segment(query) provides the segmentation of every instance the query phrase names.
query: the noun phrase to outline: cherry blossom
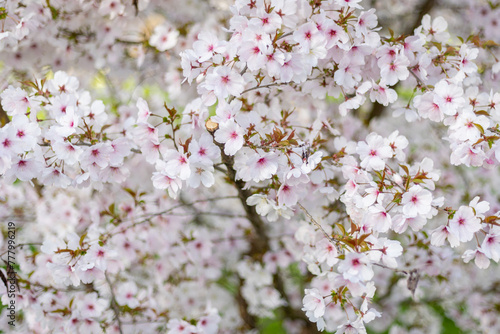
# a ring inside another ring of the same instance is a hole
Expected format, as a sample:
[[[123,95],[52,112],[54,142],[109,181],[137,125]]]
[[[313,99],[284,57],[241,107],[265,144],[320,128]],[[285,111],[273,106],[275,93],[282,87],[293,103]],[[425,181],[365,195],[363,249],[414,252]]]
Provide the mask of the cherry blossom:
[[[215,140],[220,143],[224,143],[224,153],[228,155],[233,155],[242,147],[244,142],[243,137],[243,130],[238,124],[233,121],[229,121],[219,124],[219,129],[215,133]]]
[[[460,242],[466,242],[472,239],[475,232],[479,231],[481,227],[479,219],[475,215],[472,208],[465,206],[461,206],[450,221],[449,224],[451,234],[452,233],[457,237]]]
[[[105,0],[98,3],[36,0],[25,2],[8,2],[0,8],[0,50],[2,54],[0,96],[0,210],[3,219],[1,247],[7,263],[15,230],[16,298],[2,292],[2,305],[16,304],[16,327],[19,332],[146,333],[236,333],[286,331],[291,333],[338,332],[437,332],[449,325],[462,331],[499,332],[495,273],[500,256],[498,169],[500,163],[499,64],[496,56],[500,38],[497,6],[469,0],[454,7],[436,1],[424,6],[413,0],[397,2],[258,0],[166,2]],[[1,329],[8,333],[11,324],[4,322]],[[1,313],[8,320],[7,307]]]
[[[424,215],[430,212],[431,208],[432,198],[432,194],[427,190],[418,185],[416,185],[409,189],[409,191],[403,194],[401,203],[403,206],[403,212],[406,216],[411,217],[415,217],[418,215]]]
[[[361,160],[361,166],[368,169],[381,170],[384,168],[385,162],[384,160],[392,156],[392,153],[390,147],[386,141],[379,135],[372,133],[366,138],[366,142],[359,142],[356,151],[360,156]]]

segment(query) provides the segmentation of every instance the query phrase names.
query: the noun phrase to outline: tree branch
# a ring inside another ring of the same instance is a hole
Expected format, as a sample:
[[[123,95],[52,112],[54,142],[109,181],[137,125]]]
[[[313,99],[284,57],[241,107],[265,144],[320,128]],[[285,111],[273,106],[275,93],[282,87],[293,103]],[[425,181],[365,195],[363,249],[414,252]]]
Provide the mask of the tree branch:
[[[112,284],[107,273],[105,271],[105,277],[110,289],[111,295],[111,307],[117,321],[118,325],[119,333],[123,334],[122,325],[122,323],[119,315],[120,311],[117,303],[116,300]]]
[[[234,168],[234,157],[224,154],[224,145],[219,143],[214,138],[214,143],[221,149],[221,158],[222,162],[226,167],[226,174],[231,183],[233,184],[238,192],[238,196],[246,214],[247,219],[251,224],[255,232],[255,236],[250,240],[251,248],[248,253],[252,258],[262,259],[262,257],[270,248],[269,238],[267,234],[265,224],[261,217],[256,211],[255,207],[247,205],[247,199],[253,194],[249,189],[244,189],[245,185],[244,181],[236,179],[236,172]],[[285,315],[292,319],[298,319],[303,320],[309,333],[318,333],[316,325],[310,322],[302,311],[292,307],[285,290],[283,281],[278,271],[273,277],[273,285],[287,303],[282,308]],[[241,294],[242,281],[240,278],[237,299],[240,310],[240,314],[247,324],[252,328],[256,328],[255,317],[249,314],[247,309],[248,305]],[[208,131],[214,136],[215,131],[219,128],[217,124],[209,120],[206,125]]]

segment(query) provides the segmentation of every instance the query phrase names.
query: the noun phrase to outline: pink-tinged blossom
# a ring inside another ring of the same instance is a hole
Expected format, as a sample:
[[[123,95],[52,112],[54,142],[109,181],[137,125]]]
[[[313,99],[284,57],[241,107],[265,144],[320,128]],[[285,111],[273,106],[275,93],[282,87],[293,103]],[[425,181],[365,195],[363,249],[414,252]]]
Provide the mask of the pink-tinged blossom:
[[[481,224],[480,219],[476,217],[474,213],[472,208],[467,206],[461,206],[455,213],[453,217],[449,222],[449,228],[450,232],[456,236],[460,242],[466,242],[472,240],[474,233],[481,229]]]
[[[238,173],[238,177],[240,177],[243,181],[247,182],[251,181],[258,182],[271,178],[276,172],[278,168],[278,158],[276,154],[272,152],[266,153],[263,152],[259,153],[255,153],[250,155],[243,169]]]
[[[271,44],[262,42],[262,36],[259,34],[253,33],[253,31],[249,31],[254,36],[260,36],[258,38],[247,40],[243,43],[239,49],[238,54],[242,61],[246,62],[248,68],[252,71],[258,70],[260,68],[264,67],[266,62],[266,58],[264,52],[267,48],[267,44]],[[244,32],[244,36],[249,33]],[[266,40],[270,38],[266,35]]]
[[[211,187],[215,183],[215,179],[213,174],[214,168],[212,164],[206,164],[196,161],[194,162],[190,162],[191,173],[189,178],[187,181],[188,185],[192,188],[198,188],[202,183],[206,188]],[[191,156],[189,160],[191,161]]]
[[[153,164],[159,159],[161,146],[158,142],[148,141],[146,141],[142,143],[140,147],[142,155],[144,156],[147,162]]]
[[[428,214],[431,210],[432,196],[431,192],[417,185],[411,187],[408,191],[403,194],[401,202],[401,205],[403,205],[403,213],[408,217],[415,217],[419,215],[424,215]]]
[[[189,145],[189,151],[191,154],[189,158],[190,162],[199,162],[205,164],[210,164],[217,161],[220,157],[220,149],[213,143],[213,139],[208,133],[204,133],[198,140],[192,140]]]
[[[349,321],[343,324],[338,326],[336,333],[337,334],[351,334],[355,333],[364,334],[366,333],[366,329],[364,325],[363,319],[360,315],[355,321]]]
[[[28,93],[20,88],[15,88],[12,86],[11,85],[0,94],[0,99],[2,107],[9,116],[13,116],[17,114],[24,114],[28,112],[28,109],[32,107],[32,103],[31,99],[28,95]]]
[[[77,78],[73,76],[69,76],[66,72],[62,71],[57,71],[54,75],[53,79],[47,81],[47,87],[52,94],[65,93],[76,93],[79,87],[79,82]]]
[[[317,15],[313,17],[316,20],[317,24],[321,22],[321,31],[325,37],[327,42],[326,47],[328,49],[338,45],[339,46],[345,44],[349,41],[349,37],[347,33],[338,25],[334,21],[329,19],[323,15]]]
[[[138,292],[138,288],[134,281],[129,281],[119,285],[116,295],[116,302],[121,306],[127,306],[133,309],[140,305],[140,304],[136,297]]]
[[[81,317],[85,318],[89,318],[98,317],[105,310],[108,305],[108,301],[102,298],[98,298],[98,294],[96,292],[92,292],[84,295],[83,299],[78,303],[76,303],[76,310]]]
[[[477,71],[477,66],[473,60],[476,59],[479,53],[479,49],[475,48],[472,48],[468,45],[464,43],[464,44],[461,45],[459,53],[460,57],[460,65],[461,69],[464,73],[469,74],[473,73]]]
[[[214,334],[218,333],[218,329],[221,318],[215,308],[212,308],[208,310],[207,314],[201,317],[198,321],[196,326],[199,332],[199,333],[210,334]]]
[[[111,165],[101,170],[99,174],[98,180],[102,181],[100,182],[105,182],[121,184],[122,183],[130,176],[130,172],[128,168],[124,166],[113,166]]]
[[[403,249],[399,241],[387,239],[388,238],[375,238],[369,237],[369,241],[373,243],[372,249],[369,253],[370,260],[376,262],[380,262],[384,265],[391,268],[397,268],[397,263],[396,258],[402,255]]]
[[[288,207],[292,207],[293,206],[298,202],[299,198],[300,190],[300,186],[294,186],[287,183],[283,183],[280,187],[277,194],[277,199],[278,203],[282,204]]]
[[[102,271],[106,271],[107,267],[107,260],[117,257],[117,252],[106,247],[95,244],[90,247],[87,253],[85,258],[87,262],[91,263],[91,267],[95,267],[102,270]]]
[[[274,77],[279,77],[280,75],[281,69],[283,65],[285,60],[285,56],[283,52],[269,48],[264,52],[265,61],[265,65],[269,76]]]
[[[0,129],[0,150],[1,156],[10,157],[18,154],[23,152],[23,146],[24,144],[17,139],[17,134],[15,130],[9,122],[4,127]]]
[[[105,16],[109,15],[109,18],[112,20],[118,16],[119,15],[123,15],[123,14],[125,10],[125,5],[122,4],[121,1],[117,0],[104,0],[100,5],[99,10],[99,14]]]
[[[481,115],[477,116],[474,112],[471,106],[470,108],[463,108],[459,114],[454,124],[449,127],[450,131],[450,138],[457,141],[464,142],[468,140],[472,143],[476,142],[480,139],[482,134],[480,129],[484,130],[489,128],[490,124],[490,120],[485,116]]]
[[[305,159],[306,160],[302,159],[302,163],[300,166],[302,173],[307,174],[308,174],[316,168],[316,167],[321,161],[323,154],[323,152],[319,151],[317,151]]]
[[[387,139],[395,157],[400,161],[404,161],[406,157],[406,156],[403,150],[407,147],[409,143],[406,137],[402,135],[399,135],[399,131],[397,130],[393,132],[392,132],[390,136]]]
[[[456,85],[450,84],[445,80],[441,80],[435,85],[434,92],[433,102],[437,104],[442,112],[447,115],[454,115],[457,111],[457,110],[465,105],[464,93],[462,88]]]
[[[93,128],[96,132],[100,130],[107,120],[109,115],[105,111],[105,107],[104,103],[100,100],[96,100],[92,102],[90,108],[84,113],[85,121],[88,126]]]
[[[392,224],[392,220],[391,215],[387,212],[383,206],[379,204],[374,205],[369,207],[368,211],[365,215],[363,220],[363,224],[372,230],[375,231],[384,233],[388,231]]]
[[[380,71],[381,81],[385,84],[389,86],[395,85],[398,81],[407,79],[409,75],[408,66],[410,65],[410,61],[403,55],[399,55],[394,60],[389,63],[382,66]]]
[[[322,40],[326,42],[323,35],[319,32],[316,25],[312,22],[309,22],[302,25],[295,30],[293,34],[294,41],[298,43],[304,53],[308,53],[312,44],[316,40]]]
[[[366,141],[359,142],[355,152],[359,154],[361,161],[361,167],[365,168],[368,170],[383,170],[385,166],[385,160],[392,157],[392,150],[385,139],[379,135],[371,133],[366,137]]]
[[[467,263],[474,259],[474,262],[479,269],[486,269],[488,268],[490,264],[490,260],[483,250],[480,247],[474,250],[466,250],[462,256],[463,259],[465,263]]]
[[[316,249],[314,254],[319,263],[326,262],[328,266],[332,267],[339,262],[337,249],[328,239],[324,238],[315,244]]]
[[[378,84],[377,84],[373,82],[372,85],[372,89],[370,93],[370,100],[373,102],[377,101],[379,103],[385,106],[387,106],[392,103],[396,101],[398,96],[395,90],[386,86],[382,81]]]
[[[171,27],[164,25],[156,26],[152,35],[149,40],[149,44],[155,48],[160,51],[165,51],[173,48],[177,43],[179,32]]]
[[[343,57],[338,66],[338,70],[335,72],[334,77],[335,83],[348,89],[353,88],[361,81],[362,77],[362,72],[360,64],[356,63],[354,58],[349,58],[348,56]],[[366,83],[370,84],[369,82]]]
[[[357,94],[352,98],[347,96],[345,97],[345,101],[340,104],[339,107],[339,112],[342,116],[346,116],[350,110],[356,109],[358,108],[365,102],[366,98],[361,94]]]
[[[154,172],[152,178],[153,186],[158,189],[167,189],[169,196],[175,199],[177,196],[178,191],[182,188],[182,181],[171,174],[166,167],[166,162],[159,160],[156,163],[156,168],[157,172]]]
[[[416,96],[413,101],[413,105],[417,108],[419,115],[423,118],[428,118],[435,122],[441,122],[444,118],[444,114],[439,104],[434,101],[434,94],[430,92],[426,92],[425,94]]]
[[[30,32],[30,30],[32,31],[36,29],[37,25],[37,20],[33,19],[34,15],[35,14],[31,13],[24,17],[19,21],[18,22],[15,28],[16,29],[12,31],[12,36],[17,39],[21,40],[28,36]]]
[[[246,203],[251,206],[256,206],[256,210],[258,214],[262,216],[266,216],[273,208],[272,203],[270,203],[266,195],[258,194],[253,194],[253,195],[247,198]]]
[[[293,213],[287,206],[281,204],[277,205],[273,204],[271,209],[267,216],[268,221],[272,222],[276,221],[279,217],[283,217],[285,219],[289,219],[292,217]]]
[[[204,88],[208,90],[213,92],[217,98],[222,99],[226,98],[230,95],[237,97],[240,96],[244,89],[245,82],[242,76],[238,73],[228,67],[224,66],[218,66],[211,72],[206,76]]]
[[[362,6],[358,4],[362,1],[360,0],[335,0],[334,2],[338,5],[347,8],[353,8],[362,9]]]
[[[167,324],[167,334],[193,334],[198,332],[197,328],[193,325],[184,320],[174,319],[170,319]]]
[[[243,136],[244,130],[235,122],[232,120],[219,124],[219,129],[215,133],[214,139],[218,142],[224,144],[224,153],[227,155],[234,155],[243,146],[244,140]]]
[[[108,166],[109,162],[109,155],[113,152],[113,148],[107,143],[100,143],[95,145],[94,145],[84,149],[83,153],[81,155],[81,162],[82,166],[87,167],[94,165],[100,168],[104,168]]]
[[[180,52],[181,62],[181,66],[183,70],[184,81],[188,81],[189,84],[191,84],[193,79],[198,78],[202,71],[202,67],[200,65],[197,61],[198,57],[194,51],[190,49]]]
[[[440,16],[436,17],[431,23],[431,17],[429,14],[425,14],[422,19],[422,25],[415,31],[421,32],[427,36],[427,42],[433,39],[437,42],[446,42],[450,37],[449,33],[446,30],[448,25],[446,21],[443,17]]]
[[[280,16],[274,11],[269,12],[264,9],[264,7],[260,7],[257,12],[257,17],[251,18],[249,22],[251,26],[254,26],[258,30],[263,32],[269,34],[276,32],[276,30],[280,29],[282,24],[282,20]]]
[[[33,149],[37,146],[37,140],[41,133],[41,129],[37,123],[30,122],[27,116],[19,114],[12,117],[10,125],[10,130],[13,134],[18,147],[20,149],[23,151],[29,151]]]
[[[410,169],[410,174],[413,175],[421,174],[426,176],[428,178],[422,179],[421,186],[426,188],[432,191],[436,188],[434,182],[439,180],[440,174],[439,170],[434,169],[434,162],[430,158],[426,157],[419,163],[414,164]]]
[[[190,242],[185,246],[193,260],[198,261],[201,259],[206,259],[212,256],[213,243],[209,240],[199,238],[195,240]]]
[[[55,282],[63,284],[66,286],[72,285],[76,287],[80,285],[80,279],[78,276],[74,266],[66,264],[59,264],[48,262],[46,265],[48,269],[51,273]]]
[[[453,150],[450,156],[450,163],[454,165],[458,165],[463,164],[467,166],[476,166],[474,167],[482,166],[487,157],[484,151],[479,147],[475,147],[469,142],[466,142],[458,144],[454,143],[449,147]]]
[[[405,232],[409,226],[414,232],[416,232],[422,229],[425,224],[426,224],[427,220],[425,217],[418,215],[415,217],[407,217],[404,215],[400,214],[393,217],[393,224],[392,228],[395,232],[400,234]]]
[[[307,78],[308,72],[303,64],[304,60],[304,55],[297,53],[285,54],[285,60],[280,72],[280,80],[285,83],[292,81],[296,83],[300,83],[305,82]]]
[[[56,168],[49,167],[44,170],[40,180],[43,185],[55,186],[56,187],[67,188],[71,183],[71,179],[66,175],[62,173],[60,169]]]
[[[481,197],[477,196],[469,203],[469,206],[473,208],[475,213],[476,217],[484,219],[485,217],[484,213],[485,213],[490,210],[490,204],[486,201],[481,201],[480,203],[480,198]]]
[[[161,153],[166,163],[165,168],[169,174],[182,180],[186,180],[190,177],[191,173],[191,169],[189,165],[189,160],[186,154],[183,154],[176,150],[168,149]]]
[[[218,39],[212,32],[204,31],[198,34],[198,38],[193,44],[193,49],[198,57],[198,62],[202,63],[203,62],[208,60],[213,57],[214,53],[220,53],[224,52],[225,48],[222,42],[218,40]]]
[[[217,106],[216,111],[216,115],[211,118],[212,121],[219,123],[223,123],[229,120],[230,120],[234,119],[235,115],[240,111],[242,106],[242,102],[238,100],[234,100],[230,103],[229,104],[224,100],[220,100]]]
[[[385,44],[377,48],[376,52],[377,62],[378,66],[381,67],[385,65],[390,63],[395,60],[397,56],[401,51],[401,47],[397,45],[393,45]]]
[[[371,280],[374,274],[374,273],[371,267],[369,259],[366,254],[362,253],[347,253],[344,260],[339,264],[338,268],[339,272],[343,275],[344,279],[348,280],[353,283],[364,282]]]
[[[43,164],[35,158],[20,158],[16,157],[12,159],[11,167],[6,172],[4,176],[7,182],[13,182],[16,178],[22,181],[29,181],[34,178],[35,178],[41,174],[43,170]]]
[[[310,313],[312,315],[316,318],[322,317],[325,313],[325,301],[323,297],[320,293],[318,289],[314,288],[315,289],[305,289],[305,296],[303,299],[303,303],[304,307],[301,309],[306,312],[306,315]]]
[[[374,8],[370,9],[371,10],[361,12],[358,18],[358,23],[357,30],[358,36],[364,35],[365,36],[369,36],[373,29],[375,29],[378,23],[378,19],[375,13],[375,9]]]
[[[151,114],[149,107],[147,103],[144,99],[139,97],[136,103],[136,106],[138,109],[137,123],[143,123],[147,124],[147,120]]]
[[[384,196],[383,192],[380,191],[378,187],[377,187],[373,183],[374,187],[369,187],[365,189],[365,194],[357,200],[356,205],[360,208],[366,208],[372,205],[376,202],[378,203],[382,203]]]
[[[63,118],[74,115],[76,114],[77,100],[75,95],[66,93],[61,94],[51,98],[49,109],[51,112],[52,117],[56,119],[59,123]]]
[[[482,252],[490,259],[498,263],[500,259],[500,231],[497,227],[493,227],[488,233],[485,237],[481,245]]]
[[[112,150],[109,154],[109,158],[110,164],[116,166],[122,164],[125,157],[129,156],[132,153],[131,148],[131,144],[129,140],[125,138],[119,138],[114,140],[113,140],[110,145],[112,149]]]

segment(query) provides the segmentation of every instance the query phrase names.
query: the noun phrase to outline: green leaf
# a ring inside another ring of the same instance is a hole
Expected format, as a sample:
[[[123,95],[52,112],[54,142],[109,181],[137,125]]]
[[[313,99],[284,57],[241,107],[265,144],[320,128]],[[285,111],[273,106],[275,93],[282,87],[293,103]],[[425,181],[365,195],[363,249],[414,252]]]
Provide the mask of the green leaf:
[[[4,7],[0,7],[0,20],[4,20],[8,15],[8,13]]]
[[[409,175],[409,170],[407,166],[405,165],[399,164],[400,167],[405,171],[406,175]]]
[[[476,126],[481,133],[482,134],[483,134],[485,133],[484,129],[480,124],[474,123],[473,122],[474,126]]]

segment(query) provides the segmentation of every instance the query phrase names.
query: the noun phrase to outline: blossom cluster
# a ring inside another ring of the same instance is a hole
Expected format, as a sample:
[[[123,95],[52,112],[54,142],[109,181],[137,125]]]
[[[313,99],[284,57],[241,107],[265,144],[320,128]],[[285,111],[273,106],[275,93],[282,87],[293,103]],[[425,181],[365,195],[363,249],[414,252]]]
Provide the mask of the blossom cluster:
[[[500,211],[497,168],[500,163],[500,107],[497,16],[500,6],[448,0],[456,15],[444,5],[428,13],[408,13],[419,1],[405,0],[388,10],[387,2],[279,0],[133,1],[66,2],[33,0],[0,5],[0,45],[0,155],[0,215],[4,221],[17,221],[19,241],[17,276],[20,331],[46,333],[242,333],[282,329],[292,333],[309,332],[364,333],[368,330],[398,332],[439,332],[444,317],[457,328],[499,332],[497,281],[500,256]],[[391,23],[393,15],[415,17],[415,25],[407,27],[403,18]],[[478,17],[477,22],[457,23],[454,15]],[[1,305],[10,302],[2,289]],[[9,331],[8,324],[0,322],[0,330]]]

